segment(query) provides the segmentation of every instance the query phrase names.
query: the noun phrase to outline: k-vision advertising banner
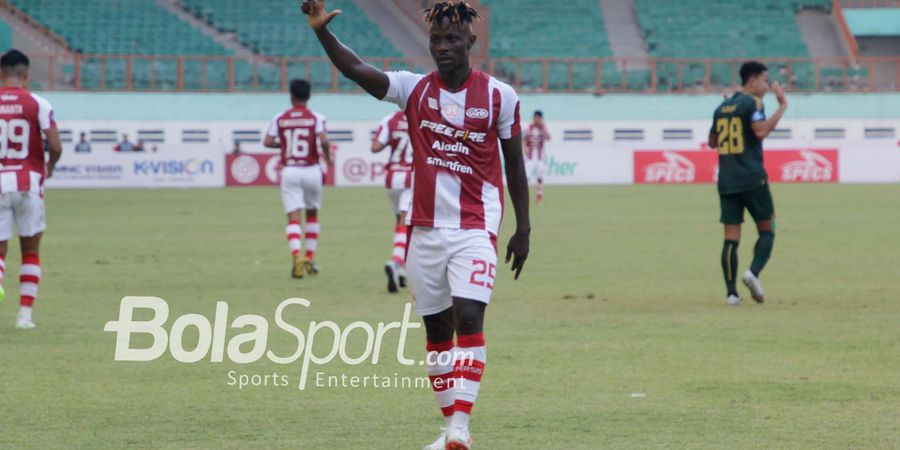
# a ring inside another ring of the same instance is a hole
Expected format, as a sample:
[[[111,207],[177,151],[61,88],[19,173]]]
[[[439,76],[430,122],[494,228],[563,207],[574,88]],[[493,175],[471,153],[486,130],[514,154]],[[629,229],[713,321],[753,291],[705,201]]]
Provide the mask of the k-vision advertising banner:
[[[171,188],[220,187],[224,185],[224,162],[220,150],[209,146],[199,147],[194,146],[169,148],[156,152],[146,150],[126,153],[106,152],[87,153],[65,152],[46,184],[47,188]]]

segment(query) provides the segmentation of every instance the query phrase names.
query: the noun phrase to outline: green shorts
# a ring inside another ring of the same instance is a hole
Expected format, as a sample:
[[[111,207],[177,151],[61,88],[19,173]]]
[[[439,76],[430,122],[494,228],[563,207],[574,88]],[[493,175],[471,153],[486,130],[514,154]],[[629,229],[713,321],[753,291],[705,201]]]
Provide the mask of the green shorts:
[[[748,210],[752,218],[757,222],[772,219],[774,216],[774,205],[768,182],[751,190],[737,193],[727,194],[720,194],[720,201],[721,211],[720,222],[724,224],[741,224],[744,220],[744,207]]]

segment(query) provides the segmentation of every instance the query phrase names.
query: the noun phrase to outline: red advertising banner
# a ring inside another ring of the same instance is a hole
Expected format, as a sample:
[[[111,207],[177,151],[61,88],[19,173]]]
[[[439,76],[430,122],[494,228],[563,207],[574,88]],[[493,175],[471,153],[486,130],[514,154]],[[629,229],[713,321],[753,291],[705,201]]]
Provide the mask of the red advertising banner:
[[[789,150],[765,151],[764,156],[765,166],[770,180],[774,182],[799,183],[835,183],[839,181],[839,166],[838,149],[803,149],[801,150]]]
[[[713,183],[717,181],[718,169],[718,154],[713,150],[659,150],[655,151],[634,151],[634,184],[684,184]],[[839,182],[839,162],[837,149],[781,149],[764,152],[764,163],[771,182],[806,183]]]
[[[280,184],[280,159],[278,154],[268,153],[243,153],[241,154],[226,154],[225,159],[225,184],[229,187],[254,186],[274,186]],[[333,186],[335,182],[335,171],[332,164],[324,174],[325,185]],[[332,146],[331,153],[334,159],[337,150],[336,146]]]
[[[634,151],[634,184],[681,184],[712,183],[717,180],[718,160],[718,154],[714,151],[698,151],[668,150],[664,151]]]

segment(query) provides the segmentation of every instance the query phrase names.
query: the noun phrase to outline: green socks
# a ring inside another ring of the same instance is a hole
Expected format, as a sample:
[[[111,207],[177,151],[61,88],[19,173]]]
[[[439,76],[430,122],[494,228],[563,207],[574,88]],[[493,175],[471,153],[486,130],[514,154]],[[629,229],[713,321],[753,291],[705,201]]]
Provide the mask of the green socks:
[[[725,281],[728,292],[728,295],[737,295],[736,286],[735,287],[736,281],[738,262],[738,257],[737,250],[739,243],[738,241],[726,240],[725,239],[722,252],[721,261]]]
[[[754,257],[751,266],[752,273],[756,276],[762,271],[769,259],[774,245],[774,239],[775,237],[773,232],[760,232],[754,250]]]

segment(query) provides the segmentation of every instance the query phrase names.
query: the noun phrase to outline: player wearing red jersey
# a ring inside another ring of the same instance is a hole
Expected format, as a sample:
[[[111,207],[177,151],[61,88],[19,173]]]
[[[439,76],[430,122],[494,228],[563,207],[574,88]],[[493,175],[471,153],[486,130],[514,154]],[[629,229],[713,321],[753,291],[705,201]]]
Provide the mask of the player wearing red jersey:
[[[533,121],[527,130],[525,139],[526,147],[526,169],[529,179],[529,184],[536,184],[536,204],[539,205],[543,198],[544,184],[544,179],[546,175],[546,160],[545,143],[550,140],[550,135],[546,128],[543,118],[543,112],[538,110],[533,113]]]
[[[476,41],[471,25],[479,14],[465,2],[440,2],[425,11],[425,18],[430,24],[430,52],[438,71],[425,75],[402,72],[384,72],[363,62],[354,52],[342,44],[327,26],[341,11],[326,11],[323,0],[306,0],[302,7],[323,48],[339,71],[376,98],[396,103],[406,112],[413,155],[412,205],[407,222],[411,226],[407,270],[418,314],[423,316],[428,342],[426,364],[434,392],[445,418],[446,429],[427,449],[470,449],[469,418],[485,367],[484,314],[494,285],[497,259],[496,238],[502,215],[503,181],[502,152],[508,186],[516,217],[516,230],[509,241],[506,258],[518,278],[528,254],[530,229],[527,180],[524,167],[518,97],[511,87],[486,74],[469,68],[469,53]]]
[[[388,291],[392,293],[398,292],[398,287],[405,287],[405,263],[407,243],[406,216],[411,200],[411,191],[412,149],[410,143],[408,129],[408,122],[405,115],[401,110],[384,118],[381,123],[372,144],[371,151],[376,154],[387,148],[391,149],[389,160],[387,167],[385,183],[396,219],[391,259],[385,264],[385,269],[388,279]]]
[[[20,273],[20,305],[15,324],[18,329],[36,328],[32,318],[32,310],[37,294],[41,274],[39,247],[42,234],[46,227],[43,184],[46,178],[50,177],[62,151],[59,135],[50,103],[27,90],[29,79],[29,58],[18,50],[10,50],[0,58],[0,284],[6,270],[5,259],[14,224],[18,232],[22,255],[22,267]],[[42,131],[50,154],[48,162],[45,155],[45,142]],[[0,285],[0,301],[6,296]]]
[[[292,256],[292,268],[291,273],[294,278],[302,278],[305,273],[312,275],[319,271],[314,261],[320,230],[317,214],[321,206],[323,187],[323,168],[320,163],[318,141],[326,166],[331,164],[330,146],[327,136],[326,119],[320,114],[307,108],[307,103],[311,94],[311,86],[307,80],[292,80],[290,86],[291,108],[275,116],[264,139],[264,146],[271,148],[279,148],[281,152],[281,196],[287,217],[286,234]],[[306,221],[305,228],[305,255],[301,256],[302,239],[300,210],[305,210]]]

